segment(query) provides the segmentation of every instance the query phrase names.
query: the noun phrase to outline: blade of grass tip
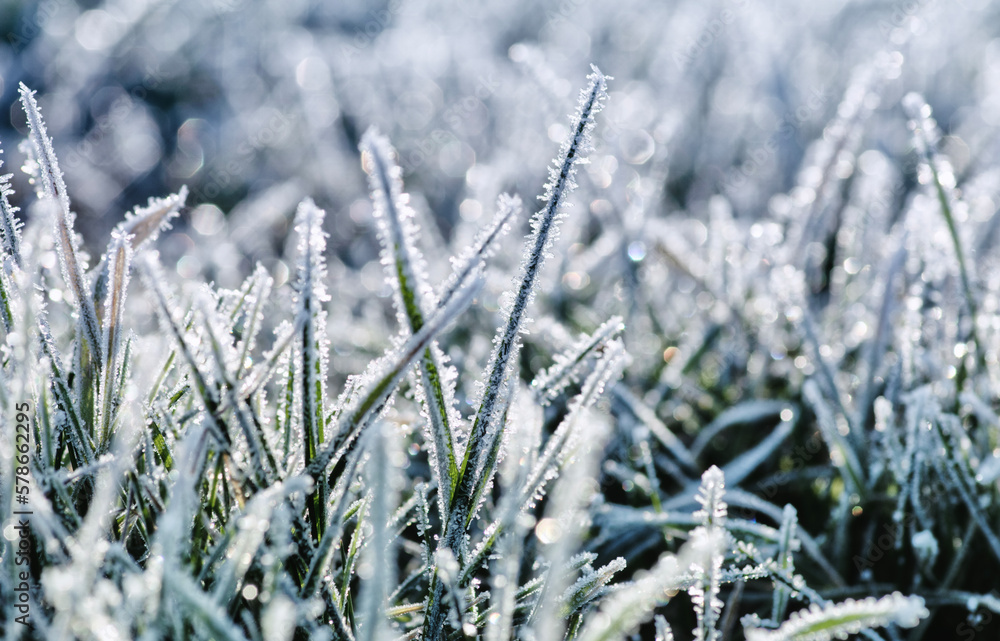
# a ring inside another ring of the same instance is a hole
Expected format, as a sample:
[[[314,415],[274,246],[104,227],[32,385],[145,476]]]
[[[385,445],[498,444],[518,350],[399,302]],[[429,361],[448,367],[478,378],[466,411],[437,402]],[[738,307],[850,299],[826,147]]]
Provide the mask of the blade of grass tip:
[[[575,176],[579,164],[584,161],[591,148],[591,133],[595,125],[596,114],[600,111],[606,98],[606,77],[594,66],[588,88],[582,91],[579,105],[575,115],[573,132],[564,143],[554,166],[550,168],[549,180],[542,197],[547,204],[533,216],[531,223],[533,233],[527,245],[521,271],[520,283],[505,324],[496,337],[489,375],[460,471],[460,479],[452,507],[452,520],[461,517],[455,524],[464,531],[470,513],[472,493],[477,481],[476,477],[483,459],[492,448],[492,442],[501,436],[494,427],[498,402],[505,393],[510,373],[511,363],[515,361],[520,345],[519,336],[526,321],[525,312],[534,296],[537,277],[546,256],[555,240],[566,199],[576,185]]]
[[[399,323],[405,333],[412,334],[422,328],[427,307],[434,304],[432,291],[427,283],[424,260],[416,243],[418,230],[413,213],[402,190],[401,168],[393,159],[394,151],[387,140],[371,127],[362,138],[361,147],[366,164],[382,248],[382,261],[393,289]],[[429,431],[427,440],[439,489],[441,518],[443,522],[458,478],[458,470],[454,447],[453,428],[460,421],[454,397],[454,374],[445,361],[444,355],[433,341],[421,358],[418,393]]]
[[[555,356],[553,365],[539,374],[531,384],[536,398],[541,404],[549,404],[567,386],[576,380],[583,365],[591,355],[603,348],[611,340],[621,335],[625,328],[623,318],[615,316],[605,322],[589,336],[584,333],[574,345]]]
[[[112,234],[112,240],[108,250],[111,285],[104,303],[104,331],[103,350],[105,361],[101,373],[99,411],[99,434],[98,441],[100,450],[105,452],[110,440],[110,426],[112,422],[113,404],[118,395],[114,384],[120,360],[119,353],[122,330],[121,326],[132,258],[132,249],[128,236],[117,231]]]
[[[300,352],[301,426],[303,434],[304,464],[308,469],[324,441],[325,427],[325,388],[328,351],[323,332],[326,324],[323,304],[330,299],[325,286],[326,268],[323,256],[326,245],[325,234],[322,228],[325,212],[317,207],[312,200],[307,199],[300,204],[296,213],[295,228],[299,236],[298,294],[296,298],[297,322],[301,324],[298,346]],[[307,501],[313,539],[320,540],[325,522],[325,509],[327,490],[325,477],[317,476],[315,491]]]
[[[137,207],[126,216],[126,220],[116,226],[116,231],[128,237],[133,252],[137,253],[155,241],[161,232],[170,228],[171,221],[185,204],[188,193],[187,187],[183,186],[177,193],[164,198],[150,198],[146,207]],[[95,301],[105,301],[110,273],[107,259],[103,259],[95,270],[96,274],[93,285],[93,296]],[[97,311],[100,317],[102,311],[99,307]]]
[[[471,247],[464,252],[455,262],[455,267],[452,274],[445,283],[438,298],[440,305],[446,304],[474,270],[482,266],[495,248],[498,240],[509,231],[511,222],[521,215],[522,205],[520,198],[516,195],[502,194],[498,197],[497,206],[497,211],[491,224],[477,235]]]
[[[154,242],[162,232],[170,229],[173,220],[185,205],[188,194],[187,186],[183,186],[175,194],[162,198],[150,198],[146,206],[142,207],[136,207],[119,226],[122,231],[130,236],[133,250],[138,251],[144,248],[148,244]]]
[[[664,617],[658,614],[654,616],[655,626],[655,641],[674,641],[674,637],[671,628]]]
[[[728,507],[724,500],[725,476],[719,468],[713,465],[703,474],[697,500],[701,508],[692,515],[701,520],[701,525],[692,532],[691,543],[701,548],[707,548],[701,562],[691,566],[696,581],[688,590],[695,609],[697,626],[693,637],[698,641],[715,641],[719,638],[718,623],[724,603],[718,597],[720,586],[720,575],[729,536],[726,527]],[[722,539],[723,545],[712,545],[712,541]]]
[[[516,362],[520,344],[519,338],[525,319],[525,311],[534,295],[537,276],[556,235],[565,199],[576,185],[575,176],[578,166],[590,151],[591,145],[590,135],[595,125],[595,116],[601,109],[606,98],[607,79],[595,66],[589,78],[589,86],[583,90],[575,116],[573,130],[561,148],[560,153],[550,171],[543,198],[547,203],[531,219],[532,235],[526,247],[518,290],[515,296],[505,325],[497,334],[488,377],[459,473],[459,479],[450,508],[442,544],[458,558],[464,557],[465,532],[472,510],[475,490],[481,465],[493,448],[493,442],[501,436],[496,426],[498,408],[503,407],[502,397],[506,396],[512,362]],[[433,593],[429,599],[423,637],[428,641],[439,641],[444,633],[445,611],[442,607],[443,583],[435,580]]]
[[[482,287],[482,278],[476,274],[475,279],[465,284],[446,306],[436,311],[427,321],[424,326],[399,348],[393,349],[373,364],[357,384],[360,391],[352,405],[338,416],[337,433],[349,435],[328,443],[306,469],[306,473],[315,476],[323,473],[331,462],[339,461],[357,436],[385,406],[414,359],[423,352],[436,335],[442,331],[470,305]]]
[[[73,291],[78,309],[81,328],[94,362],[99,364],[103,362],[101,347],[101,334],[91,291],[78,250],[78,241],[73,226],[74,216],[70,209],[70,203],[62,174],[33,92],[22,83],[19,90],[22,104],[29,124],[42,193],[57,202],[59,209],[55,217],[58,254],[64,278]]]
[[[22,267],[22,259],[20,249],[21,236],[20,231],[23,224],[15,215],[20,209],[11,205],[8,199],[14,192],[10,184],[11,174],[2,174],[0,178],[0,213],[2,217],[0,221],[0,230],[2,234],[3,248],[6,255],[11,258],[17,267]]]

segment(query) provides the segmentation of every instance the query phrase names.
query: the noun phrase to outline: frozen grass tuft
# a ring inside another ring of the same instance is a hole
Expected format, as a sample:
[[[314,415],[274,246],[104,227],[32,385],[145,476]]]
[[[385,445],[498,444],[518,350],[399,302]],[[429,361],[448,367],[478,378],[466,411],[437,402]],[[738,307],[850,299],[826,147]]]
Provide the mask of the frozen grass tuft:
[[[797,640],[934,638],[953,619],[1000,612],[990,581],[1000,563],[998,363],[988,347],[1000,339],[1000,280],[986,207],[995,198],[995,183],[971,184],[947,156],[954,149],[917,93],[881,113],[873,96],[893,73],[883,62],[859,69],[791,185],[750,177],[768,197],[768,209],[752,221],[726,193],[713,196],[704,211],[666,218],[651,214],[676,189],[666,155],[644,154],[641,135],[623,131],[609,93],[609,77],[593,67],[568,126],[547,129],[565,137],[541,189],[541,208],[524,221],[520,197],[499,193],[508,176],[483,177],[485,161],[464,178],[484,192],[463,202],[453,227],[427,224],[424,171],[407,174],[403,154],[375,127],[358,137],[356,181],[368,180],[344,214],[321,192],[316,202],[289,188],[250,198],[227,218],[199,201],[190,236],[170,234],[191,196],[186,188],[130,212],[99,245],[97,265],[89,267],[55,148],[32,90],[20,86],[29,132],[25,166],[36,195],[14,193],[9,175],[0,177],[0,330],[0,414],[8,426],[23,401],[33,407],[30,464],[13,463],[8,429],[0,453],[0,496],[5,521],[0,558],[0,601],[7,639],[17,639],[15,522],[17,477],[30,477],[31,521],[29,583],[33,638],[307,640],[610,639]],[[874,118],[912,138],[912,175],[904,175],[865,137]],[[371,254],[379,253],[381,271],[353,265],[341,233],[346,214],[360,229],[371,211]],[[220,258],[232,243],[210,240],[219,232],[261,251],[245,264]],[[169,246],[191,240],[201,269],[169,264]],[[663,122],[652,145],[672,144],[680,126]],[[252,239],[288,228],[283,247]],[[545,76],[530,49],[510,53]],[[608,188],[625,173],[630,177],[620,199]],[[612,145],[627,147],[629,162],[618,163]]]

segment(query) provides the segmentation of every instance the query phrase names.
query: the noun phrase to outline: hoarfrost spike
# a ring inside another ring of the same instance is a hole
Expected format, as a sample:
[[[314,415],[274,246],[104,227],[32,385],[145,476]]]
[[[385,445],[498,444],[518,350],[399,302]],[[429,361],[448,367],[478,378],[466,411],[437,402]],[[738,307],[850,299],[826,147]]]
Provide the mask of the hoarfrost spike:
[[[103,363],[100,326],[91,294],[91,288],[85,272],[85,265],[79,249],[79,241],[73,228],[74,216],[70,209],[70,203],[62,173],[33,92],[22,83],[20,87],[21,101],[28,120],[41,192],[58,204],[55,221],[58,254],[64,278],[73,291],[79,311],[79,321],[90,352],[96,363]]]

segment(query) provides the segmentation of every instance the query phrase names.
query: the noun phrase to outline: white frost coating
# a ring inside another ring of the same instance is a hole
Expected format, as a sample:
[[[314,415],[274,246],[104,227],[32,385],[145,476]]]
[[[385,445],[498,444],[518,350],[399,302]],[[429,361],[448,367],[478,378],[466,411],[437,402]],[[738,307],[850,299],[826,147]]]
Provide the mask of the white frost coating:
[[[296,378],[301,392],[301,423],[304,445],[304,463],[307,467],[319,451],[320,444],[324,441],[325,401],[324,395],[328,355],[328,341],[324,329],[326,325],[323,304],[330,299],[325,286],[326,276],[326,266],[323,256],[326,246],[326,236],[322,227],[325,212],[317,207],[310,198],[299,204],[295,220],[295,228],[299,237],[298,290],[296,300],[299,358],[297,364],[299,374]],[[318,483],[322,493],[323,483]]]
[[[100,438],[102,449],[109,443],[113,404],[116,394],[113,388],[120,365],[119,349],[121,340],[124,305],[130,274],[133,254],[131,237],[117,229],[113,234],[109,249],[108,268],[110,283],[104,303],[104,314],[103,350],[106,359],[103,365],[100,386],[100,408],[99,412]]]
[[[793,552],[799,542],[795,535],[798,528],[797,513],[793,505],[787,504],[783,511],[781,526],[778,533],[778,548],[775,560],[776,564],[783,574],[794,575],[795,570]],[[779,621],[784,619],[791,592],[790,588],[781,582],[775,581],[775,589],[772,601],[772,620]]]
[[[363,137],[361,147],[366,164],[382,249],[382,263],[386,271],[386,277],[393,290],[398,322],[404,337],[419,331],[429,310],[439,307],[428,284],[425,261],[417,245],[419,231],[414,220],[414,212],[408,203],[409,197],[402,190],[401,168],[393,159],[394,151],[387,140],[372,127]],[[434,341],[423,354],[419,376],[418,396],[425,421],[425,440],[428,445],[436,479],[442,490],[442,499],[438,501],[442,520],[445,521],[458,475],[454,444],[454,431],[461,428],[461,418],[455,402],[455,385],[456,373]]]
[[[358,610],[363,622],[356,637],[356,641],[380,641],[385,638],[388,630],[385,608],[385,601],[395,582],[395,556],[394,526],[391,521],[392,512],[397,506],[401,480],[393,461],[402,455],[398,436],[390,423],[385,422],[372,427],[377,430],[366,470],[368,485],[371,489],[371,507],[368,521],[372,529],[372,534],[362,553],[362,562],[371,566],[372,574],[362,584]]]
[[[58,253],[64,279],[72,288],[79,310],[79,322],[95,363],[103,363],[101,334],[93,300],[90,296],[91,288],[86,273],[86,260],[79,248],[79,239],[73,228],[74,219],[62,173],[60,169],[33,92],[22,83],[19,88],[22,103],[30,127],[35,159],[37,163],[39,186],[45,197],[55,200],[59,205],[59,211],[55,217],[55,225]]]
[[[150,198],[146,206],[138,206],[126,215],[125,221],[119,225],[120,230],[131,236],[133,250],[138,250],[155,241],[161,232],[170,229],[173,220],[184,206],[188,195],[188,190],[186,186],[182,186],[178,192],[163,198]]]
[[[381,245],[381,261],[393,291],[398,321],[401,328],[410,329],[414,322],[421,323],[428,309],[434,306],[433,293],[428,284],[425,260],[417,245],[419,233],[412,209],[409,205],[409,195],[403,192],[402,169],[393,159],[394,151],[388,140],[373,127],[364,134],[360,145],[371,192]]]
[[[654,617],[655,629],[655,641],[674,641],[672,630],[666,620],[662,615],[657,615]]]
[[[23,224],[15,215],[21,208],[12,206],[7,198],[14,193],[10,183],[13,174],[2,174],[0,178],[0,213],[2,217],[0,221],[0,231],[2,238],[4,251],[14,262],[18,267],[22,266],[20,247],[21,236],[20,231]]]
[[[358,392],[351,401],[351,405],[338,415],[338,434],[352,432],[345,438],[338,449],[334,443],[327,444],[305,472],[314,476],[321,474],[331,461],[339,460],[358,433],[370,422],[372,417],[383,410],[412,361],[427,348],[433,338],[464,311],[471,303],[482,287],[482,279],[478,278],[465,285],[449,303],[431,316],[423,327],[401,346],[393,348],[371,364],[355,383]]]
[[[607,564],[595,570],[589,563],[594,557],[589,557],[578,580],[566,590],[562,598],[565,611],[572,612],[576,611],[604,596],[608,591],[606,587],[614,577],[616,573],[623,571],[626,567],[626,560],[622,557],[618,557]]]
[[[919,561],[926,567],[932,567],[939,553],[939,545],[931,530],[923,530],[914,534],[911,540],[915,553]]]
[[[473,272],[482,267],[483,263],[491,256],[496,247],[497,241],[510,230],[511,221],[520,216],[522,208],[521,200],[517,195],[501,194],[497,201],[497,211],[490,225],[478,233],[472,245],[459,256],[453,259],[454,268],[453,272],[443,286],[439,299],[442,305],[448,301]]]
[[[86,465],[93,463],[95,456],[94,447],[89,434],[77,410],[72,391],[65,373],[62,358],[54,340],[48,322],[46,308],[40,292],[35,292],[35,305],[38,312],[39,341],[41,345],[41,352],[47,363],[53,394],[62,408],[71,428],[69,434],[70,440],[74,442]]]
[[[607,97],[606,86],[607,78],[594,66],[588,88],[582,91],[576,114],[572,118],[574,130],[564,144],[550,172],[543,197],[547,204],[531,219],[532,235],[526,247],[521,269],[520,284],[505,326],[496,334],[485,387],[469,438],[440,545],[460,558],[465,558],[468,545],[466,531],[480,497],[490,484],[503,434],[502,415],[510,400],[510,370],[517,361],[520,345],[519,337],[525,321],[524,313],[533,296],[538,273],[555,237],[564,199],[574,187],[577,166],[591,150],[591,133],[595,125],[595,118]],[[426,641],[437,641],[442,637],[447,610],[442,607],[445,586],[443,581],[432,581],[434,585],[425,616],[424,637]]]
[[[541,197],[547,204],[533,216],[531,222],[532,234],[526,246],[516,295],[513,300],[506,323],[494,338],[494,348],[490,363],[488,379],[472,431],[461,471],[462,475],[456,498],[470,498],[478,480],[474,477],[493,448],[493,444],[500,436],[496,423],[505,398],[508,394],[509,372],[518,355],[520,346],[519,336],[526,321],[525,312],[534,296],[537,276],[547,254],[555,239],[559,221],[564,215],[564,200],[576,186],[575,177],[578,166],[592,150],[591,133],[595,125],[595,118],[607,97],[606,88],[607,78],[594,66],[588,88],[582,91],[578,108],[572,119],[574,126],[573,132],[563,144],[559,154],[549,172],[549,180]],[[471,504],[461,510],[460,522],[455,525],[464,529],[465,521],[469,516]]]
[[[625,361],[625,349],[620,340],[614,339],[609,344],[604,354],[586,380],[580,394],[573,400],[566,418],[560,424],[551,438],[546,442],[544,450],[533,469],[521,497],[522,509],[526,510],[533,506],[543,496],[547,483],[557,476],[559,470],[579,443],[585,439],[578,426],[583,414],[598,399],[607,383],[618,377]]]
[[[577,381],[587,357],[611,340],[621,335],[625,328],[622,318],[615,316],[605,322],[590,335],[581,335],[575,344],[555,356],[553,365],[539,374],[531,385],[542,404],[548,404],[567,386]]]
[[[616,591],[613,596],[605,600],[597,614],[590,617],[579,637],[579,641],[607,641],[624,638],[649,617],[654,608],[669,600],[671,591],[676,590],[684,580],[685,570],[693,563],[704,564],[706,555],[711,556],[723,553],[722,537],[702,537],[703,541],[696,546],[693,541],[683,547],[678,556],[664,555],[650,571],[638,573],[633,582]]]
[[[809,608],[794,613],[777,630],[767,630],[755,627],[746,627],[745,632],[747,641],[832,641],[836,639],[846,639],[850,635],[872,628],[885,626],[892,623],[907,628],[915,627],[921,619],[930,615],[920,596],[903,596],[899,591],[878,599],[871,597],[861,600],[849,599],[841,603],[821,607],[815,604]]]
[[[688,590],[695,609],[697,624],[693,634],[695,641],[714,641],[719,638],[718,621],[724,604],[719,597],[722,564],[729,536],[725,528],[728,508],[723,499],[725,485],[723,472],[713,464],[702,476],[702,481],[696,500],[702,507],[692,515],[703,523],[691,533],[691,545],[702,553],[699,558],[689,566],[695,580]]]
[[[218,442],[228,449],[232,444],[226,424],[218,417],[219,399],[215,385],[211,385],[212,379],[203,370],[190,345],[182,324],[175,319],[173,310],[178,307],[176,301],[164,287],[165,278],[157,261],[148,254],[137,260],[142,281],[152,293],[162,327],[170,333],[189,367],[196,389],[208,415],[207,425],[211,427],[211,432]]]

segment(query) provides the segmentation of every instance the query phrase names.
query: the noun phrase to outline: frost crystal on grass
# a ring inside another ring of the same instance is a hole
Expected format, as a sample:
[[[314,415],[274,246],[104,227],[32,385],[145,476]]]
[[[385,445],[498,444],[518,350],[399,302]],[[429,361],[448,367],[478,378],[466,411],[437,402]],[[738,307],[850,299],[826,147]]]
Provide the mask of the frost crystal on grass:
[[[503,434],[502,413],[510,399],[510,369],[517,361],[520,345],[519,337],[525,320],[525,310],[533,297],[538,273],[554,238],[562,212],[564,199],[575,186],[575,176],[578,165],[591,150],[590,136],[595,124],[595,118],[606,98],[606,77],[595,68],[589,79],[589,87],[581,92],[581,98],[574,120],[574,129],[564,144],[550,173],[543,197],[547,205],[532,218],[532,234],[526,247],[517,293],[505,324],[496,335],[486,383],[461,466],[455,491],[448,513],[443,544],[460,558],[464,558],[467,549],[466,530],[477,506],[478,498],[486,488],[492,476]],[[441,602],[445,585],[438,581],[429,602],[424,629],[428,641],[439,639],[443,632],[444,612]]]
[[[22,264],[20,248],[22,223],[16,216],[20,208],[11,205],[7,198],[15,193],[9,184],[13,174],[2,174],[0,178],[0,214],[3,220],[0,220],[3,245],[5,253],[19,268]],[[0,167],[2,167],[2,161],[0,161]]]
[[[823,607],[814,605],[808,609],[793,613],[788,620],[774,631],[750,626],[745,630],[747,641],[832,641],[836,639],[845,639],[850,635],[872,628],[885,626],[891,623],[907,628],[914,627],[929,614],[922,598],[914,596],[907,597],[897,592],[879,599],[871,597],[859,601],[850,599],[844,602]]]
[[[330,299],[326,289],[326,267],[323,255],[326,247],[325,233],[322,228],[325,213],[308,199],[300,204],[296,214],[296,231],[299,237],[298,293],[296,304],[297,343],[298,351],[297,364],[299,371],[296,381],[301,407],[299,425],[302,431],[304,465],[308,468],[316,457],[325,438],[325,394],[328,359],[328,341],[324,332],[326,315],[322,305]],[[325,522],[326,478],[318,477],[316,494],[309,499],[313,536],[319,539]]]
[[[120,232],[115,232],[108,253],[108,270],[110,278],[109,289],[105,300],[103,317],[104,323],[103,351],[106,359],[102,367],[100,415],[100,441],[103,447],[109,442],[114,400],[118,392],[114,387],[121,363],[120,346],[123,329],[124,304],[130,275],[133,251],[130,237]]]
[[[723,497],[725,487],[724,476],[719,468],[713,466],[704,473],[696,500],[702,507],[692,515],[703,524],[693,531],[691,544],[696,549],[703,548],[700,561],[692,564],[691,568],[697,580],[689,590],[695,609],[697,624],[693,634],[696,641],[715,641],[719,636],[717,624],[724,603],[719,599],[720,577],[724,555],[719,548],[724,547],[727,539],[725,527],[728,509]]]
[[[382,246],[382,262],[394,293],[398,320],[405,336],[419,331],[424,324],[427,311],[435,305],[434,296],[428,284],[423,257],[416,244],[418,233],[413,214],[402,191],[401,168],[392,160],[393,152],[387,140],[372,128],[365,135],[360,146],[367,158],[370,183]],[[427,426],[426,434],[437,482],[441,491],[438,503],[442,520],[446,518],[458,478],[458,471],[454,441],[454,429],[461,424],[454,397],[455,373],[434,341],[423,355],[420,366],[420,395]]]
[[[22,83],[19,90],[22,104],[31,130],[31,138],[34,150],[34,158],[38,165],[38,176],[41,193],[58,203],[58,210],[55,214],[55,226],[59,259],[64,279],[72,288],[79,311],[79,322],[89,350],[95,362],[99,363],[103,361],[99,324],[93,300],[90,296],[91,290],[86,272],[86,261],[79,248],[79,240],[73,227],[75,217],[71,210],[65,183],[33,92]]]

